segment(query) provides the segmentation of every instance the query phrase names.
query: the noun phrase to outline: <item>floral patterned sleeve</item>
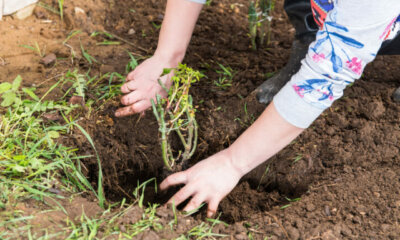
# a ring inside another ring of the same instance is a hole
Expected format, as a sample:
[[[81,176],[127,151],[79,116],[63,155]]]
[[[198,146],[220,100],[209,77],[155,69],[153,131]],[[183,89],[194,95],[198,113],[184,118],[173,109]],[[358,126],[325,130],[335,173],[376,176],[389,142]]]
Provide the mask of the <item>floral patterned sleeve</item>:
[[[281,116],[290,123],[301,128],[306,128],[327,108],[337,99],[341,97],[346,86],[361,77],[364,68],[369,62],[373,61],[384,40],[397,34],[396,25],[400,25],[400,0],[366,0],[362,1],[356,0],[346,0],[344,1],[334,1],[334,7],[327,15],[325,20],[314,41],[309,47],[308,53],[303,61],[300,69],[274,98],[274,105]]]

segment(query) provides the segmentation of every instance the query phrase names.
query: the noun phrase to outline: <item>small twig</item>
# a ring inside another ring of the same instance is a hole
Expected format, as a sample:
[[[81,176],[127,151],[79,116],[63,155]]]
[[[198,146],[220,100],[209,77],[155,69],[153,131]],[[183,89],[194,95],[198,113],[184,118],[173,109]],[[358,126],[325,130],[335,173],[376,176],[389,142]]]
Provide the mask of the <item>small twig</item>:
[[[255,233],[262,234],[263,234],[263,235],[267,233],[251,228],[248,229],[248,230]]]
[[[38,87],[39,87],[44,84],[51,80],[64,75],[65,72],[58,74],[45,80],[37,85],[35,86]]]
[[[265,213],[274,219],[276,223],[280,226],[285,235],[288,240],[290,240],[289,236],[287,232],[280,221],[279,221],[277,217],[267,212],[265,212]]]
[[[145,52],[148,54],[149,54],[150,50],[136,45],[129,41],[125,39],[114,34],[107,31],[104,31],[107,33],[111,35],[117,39],[129,45]]]
[[[117,188],[127,197],[130,199],[134,199],[133,196],[129,195],[122,187],[117,184]]]

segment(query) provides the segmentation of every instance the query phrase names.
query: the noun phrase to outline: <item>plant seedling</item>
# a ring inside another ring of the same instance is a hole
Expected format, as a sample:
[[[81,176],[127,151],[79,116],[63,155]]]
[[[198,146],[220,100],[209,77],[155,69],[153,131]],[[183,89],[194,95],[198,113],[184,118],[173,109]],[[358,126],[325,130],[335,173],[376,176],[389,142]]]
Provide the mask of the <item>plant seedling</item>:
[[[37,54],[41,57],[44,57],[45,55],[45,50],[46,50],[44,46],[43,52],[41,49],[37,41],[35,41],[35,45],[34,46],[26,45],[20,45],[20,47],[23,47],[27,49],[31,50]]]
[[[264,45],[265,39],[266,34],[267,36],[267,40],[266,44],[268,45],[270,41],[271,33],[271,22],[272,18],[271,14],[274,9],[275,4],[275,0],[258,0],[252,1],[250,3],[248,15],[249,27],[249,33],[251,40],[252,49],[255,50],[257,49],[257,44],[256,39],[259,38],[259,44],[260,46]]]
[[[273,0],[260,0],[259,4],[260,4],[261,13],[260,28],[260,45],[264,44],[265,35],[267,35],[267,38],[266,45],[269,45],[271,36],[271,24],[272,18],[271,14],[274,9],[275,5],[275,1]],[[267,33],[264,32],[267,31]]]
[[[61,20],[63,23],[64,17],[64,10],[63,12],[64,8],[64,0],[58,0],[59,10]]]
[[[254,50],[258,49],[257,48],[256,43],[257,32],[258,16],[256,8],[256,3],[253,1],[250,2],[250,3],[248,15],[249,27],[249,32],[251,40],[252,48]]]
[[[159,128],[161,135],[161,141],[162,157],[165,165],[169,170],[173,169],[178,161],[182,162],[189,159],[193,154],[196,148],[197,142],[197,135],[198,127],[195,118],[195,109],[193,105],[193,101],[189,91],[192,84],[200,80],[203,75],[199,72],[182,64],[180,64],[176,69],[165,69],[163,74],[165,75],[173,71],[175,75],[172,78],[173,85],[168,91],[165,86],[159,79],[159,83],[169,95],[165,100],[159,95],[156,96],[156,102],[152,101],[152,106],[153,112],[158,122]],[[184,148],[183,151],[179,150],[177,155],[175,155],[170,143],[170,139],[173,132],[177,134]]]
[[[228,88],[232,86],[232,81],[235,74],[235,72],[231,69],[233,68],[223,66],[222,64],[218,63],[219,66],[221,70],[215,70],[219,75],[219,76],[218,80],[214,80],[214,85],[215,85],[220,88],[224,89]]]

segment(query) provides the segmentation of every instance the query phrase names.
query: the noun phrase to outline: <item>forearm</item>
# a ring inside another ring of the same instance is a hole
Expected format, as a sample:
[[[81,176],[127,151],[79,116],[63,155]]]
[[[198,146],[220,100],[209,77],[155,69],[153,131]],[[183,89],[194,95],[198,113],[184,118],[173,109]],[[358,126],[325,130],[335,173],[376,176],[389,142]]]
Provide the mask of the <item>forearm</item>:
[[[264,111],[260,117],[230,146],[227,150],[234,168],[243,175],[247,173],[274,155],[287,145],[301,133],[304,129],[293,126],[282,118],[276,110],[273,101]]]
[[[191,38],[192,33],[203,5],[201,4],[185,0],[168,0],[165,15],[161,29],[157,49],[155,54],[170,61],[172,61],[176,64],[182,61]]]

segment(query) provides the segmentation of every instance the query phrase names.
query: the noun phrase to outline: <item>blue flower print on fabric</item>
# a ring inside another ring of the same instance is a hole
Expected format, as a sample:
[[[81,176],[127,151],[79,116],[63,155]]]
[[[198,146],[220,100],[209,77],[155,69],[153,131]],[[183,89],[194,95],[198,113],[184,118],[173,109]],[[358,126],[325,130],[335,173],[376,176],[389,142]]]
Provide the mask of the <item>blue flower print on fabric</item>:
[[[315,91],[321,95],[318,100],[318,101],[322,101],[327,99],[332,100],[334,99],[332,88],[333,83],[330,83],[328,80],[324,79],[308,79],[304,84],[298,85],[293,85],[293,87],[296,92],[300,97],[304,97],[305,94],[307,94],[311,93]]]
[[[330,54],[326,56],[323,54],[324,58],[328,58],[331,61],[333,70],[334,72],[339,73],[343,68],[343,60],[339,57],[337,53],[338,49],[336,49],[333,43],[332,39],[334,38],[338,39],[348,46],[354,48],[360,49],[364,47],[364,44],[352,38],[343,35],[338,32],[348,32],[348,29],[344,26],[337,23],[333,21],[326,21],[325,24],[324,30],[318,32],[318,36],[321,37],[314,45],[311,49],[316,55],[320,56],[324,53],[319,52],[321,47],[325,44],[329,44],[331,50]],[[361,63],[358,64],[357,59],[350,58],[344,49],[340,49],[347,57],[347,67],[353,66],[356,61],[359,67]],[[355,71],[350,67],[350,69],[357,74],[361,71],[357,67]],[[330,28],[334,28],[338,31],[330,31]],[[312,58],[315,59],[315,54]]]

